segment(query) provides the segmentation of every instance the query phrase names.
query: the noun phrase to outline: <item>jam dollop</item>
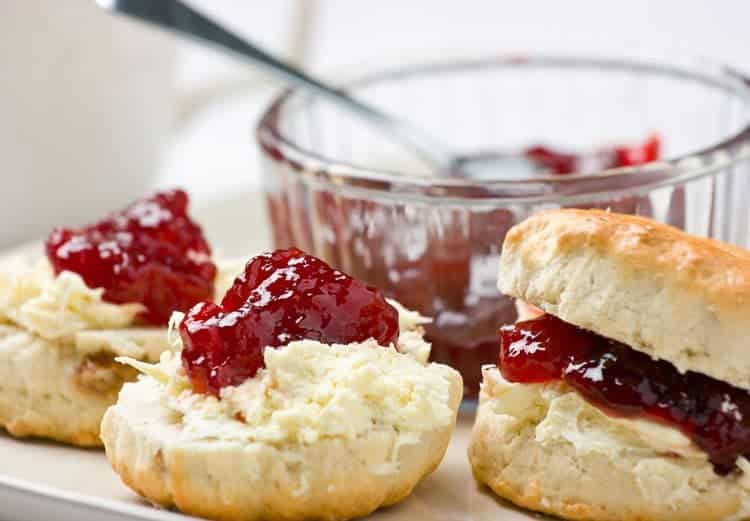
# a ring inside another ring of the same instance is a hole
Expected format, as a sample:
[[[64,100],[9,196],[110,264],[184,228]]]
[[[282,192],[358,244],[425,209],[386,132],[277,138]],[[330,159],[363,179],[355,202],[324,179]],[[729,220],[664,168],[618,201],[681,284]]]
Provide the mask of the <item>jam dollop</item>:
[[[90,288],[104,288],[103,299],[113,303],[141,303],[146,308],[139,316],[145,322],[157,325],[167,324],[172,311],[186,311],[196,303],[213,297],[216,268],[210,257],[211,250],[199,226],[191,220],[187,212],[189,201],[187,194],[180,190],[161,192],[140,200],[92,225],[77,229],[59,228],[52,231],[45,243],[46,255],[56,275],[65,270],[79,274]]]
[[[399,334],[398,311],[387,302],[380,291],[331,267],[321,260],[294,248],[262,254],[251,259],[219,304],[204,302],[193,307],[180,324],[179,331],[183,342],[182,363],[195,391],[218,395],[221,388],[241,384],[263,367],[263,350],[267,347],[278,347],[296,340],[308,339],[330,344],[345,344],[375,339],[381,347],[396,343]]]
[[[707,454],[717,473],[725,474],[733,470],[738,456],[750,455],[750,392],[696,372],[681,373],[669,362],[652,358],[623,344],[582,329],[547,314],[538,318],[503,327],[501,331],[501,347],[498,365],[504,377],[511,382],[532,383],[562,380],[578,391],[585,399],[610,414],[628,417],[643,417],[677,428]]]

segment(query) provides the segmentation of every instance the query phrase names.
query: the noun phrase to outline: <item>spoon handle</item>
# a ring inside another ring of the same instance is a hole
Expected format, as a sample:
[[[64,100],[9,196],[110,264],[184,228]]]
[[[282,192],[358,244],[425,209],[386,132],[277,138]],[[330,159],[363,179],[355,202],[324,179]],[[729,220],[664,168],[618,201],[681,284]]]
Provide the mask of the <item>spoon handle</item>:
[[[235,34],[178,0],[95,0],[99,6],[108,10],[128,15],[217,47],[229,50],[237,55],[265,68],[287,83],[298,86],[327,99],[365,119],[390,135],[397,141],[407,145],[424,160],[433,167],[444,167],[450,163],[452,156],[448,149],[419,129],[406,122],[397,119],[369,105],[357,100],[342,90],[329,86],[275,57]]]

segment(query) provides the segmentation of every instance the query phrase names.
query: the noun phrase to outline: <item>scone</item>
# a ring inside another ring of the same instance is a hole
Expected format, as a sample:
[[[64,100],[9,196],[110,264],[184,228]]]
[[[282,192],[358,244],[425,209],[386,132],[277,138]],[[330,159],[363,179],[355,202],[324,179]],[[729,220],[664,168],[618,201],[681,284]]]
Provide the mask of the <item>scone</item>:
[[[463,386],[459,373],[446,366],[428,363],[429,345],[422,340],[421,316],[384,299],[380,292],[331,268],[319,260],[292,248],[252,258],[220,304],[198,304],[184,317],[178,315],[173,322],[180,331],[177,351],[164,353],[160,363],[153,365],[123,360],[144,373],[136,383],[126,383],[116,404],[106,412],[101,429],[108,459],[124,482],[148,501],[189,514],[220,520],[342,520],[361,516],[406,498],[421,479],[438,467],[454,429]]]
[[[210,250],[199,228],[187,216],[187,196],[182,191],[156,193],[89,227],[55,230],[46,242],[46,258],[33,260],[20,257],[4,260],[0,265],[0,423],[11,435],[43,437],[80,446],[100,446],[99,429],[104,411],[114,402],[123,383],[135,379],[137,371],[114,362],[115,356],[128,356],[138,360],[155,362],[169,345],[166,339],[166,325],[172,310],[187,309],[193,304],[212,295],[217,282],[217,270],[210,258]]]
[[[523,507],[575,520],[738,520],[750,518],[750,364],[750,252],[729,245],[696,237],[647,219],[592,210],[559,210],[536,215],[513,228],[506,237],[500,262],[499,289],[540,309],[546,314],[502,328],[498,366],[485,366],[478,410],[468,455],[476,478],[499,495]]]

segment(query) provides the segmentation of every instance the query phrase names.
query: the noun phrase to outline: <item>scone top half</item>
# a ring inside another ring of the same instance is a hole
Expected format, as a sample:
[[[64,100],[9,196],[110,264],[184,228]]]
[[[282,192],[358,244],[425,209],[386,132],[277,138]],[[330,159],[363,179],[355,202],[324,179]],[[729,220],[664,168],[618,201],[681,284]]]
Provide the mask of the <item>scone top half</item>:
[[[219,303],[201,302],[184,315],[174,314],[175,352],[164,353],[158,365],[122,360],[145,374],[136,382],[126,385],[102,421],[102,435],[108,458],[125,483],[152,502],[211,519],[251,521],[325,519],[331,521],[360,517],[406,498],[421,479],[433,471],[441,461],[454,428],[463,387],[460,373],[447,366],[428,362],[430,346],[423,338],[425,318],[389,300],[378,290],[295,248],[260,254],[249,261]]]
[[[645,218],[593,210],[560,210],[538,214],[515,227],[506,235],[501,258],[498,286],[503,293],[525,301],[567,322],[625,344],[634,349],[671,363],[681,372],[696,371],[744,389],[750,389],[750,357],[747,350],[750,337],[750,252],[718,241],[695,237],[676,229]]]

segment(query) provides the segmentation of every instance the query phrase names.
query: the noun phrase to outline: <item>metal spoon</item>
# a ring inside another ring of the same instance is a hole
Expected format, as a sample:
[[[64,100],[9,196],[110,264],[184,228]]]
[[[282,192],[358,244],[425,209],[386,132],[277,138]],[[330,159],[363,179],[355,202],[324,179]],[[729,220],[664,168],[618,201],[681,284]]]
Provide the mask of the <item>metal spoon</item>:
[[[99,6],[111,11],[128,15],[200,41],[232,52],[256,65],[262,66],[285,82],[300,87],[327,99],[380,129],[383,133],[412,150],[432,168],[439,171],[451,171],[457,157],[448,146],[411,124],[355,99],[345,92],[328,85],[277,58],[225,28],[178,0],[95,0]]]

